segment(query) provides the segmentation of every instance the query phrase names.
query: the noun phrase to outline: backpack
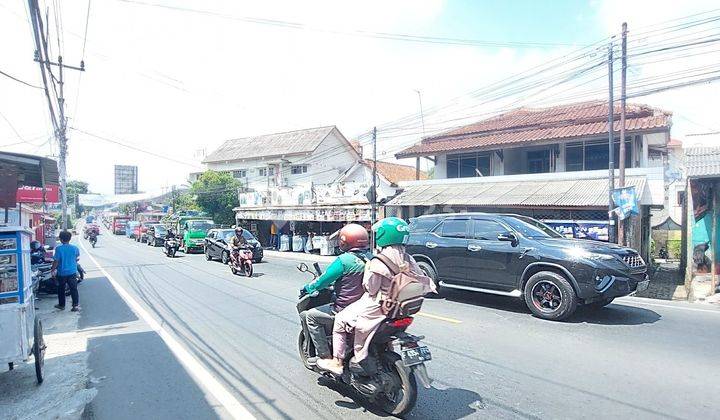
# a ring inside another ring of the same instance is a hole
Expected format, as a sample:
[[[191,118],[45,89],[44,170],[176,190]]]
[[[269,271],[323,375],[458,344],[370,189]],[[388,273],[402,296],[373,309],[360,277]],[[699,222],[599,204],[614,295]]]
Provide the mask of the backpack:
[[[380,302],[380,308],[382,313],[389,318],[398,318],[413,315],[420,311],[425,295],[425,288],[421,282],[417,279],[417,274],[409,271],[401,271],[399,267],[391,260],[386,256],[380,254],[374,257],[383,263],[389,270],[392,276],[390,287],[386,293],[382,295]]]

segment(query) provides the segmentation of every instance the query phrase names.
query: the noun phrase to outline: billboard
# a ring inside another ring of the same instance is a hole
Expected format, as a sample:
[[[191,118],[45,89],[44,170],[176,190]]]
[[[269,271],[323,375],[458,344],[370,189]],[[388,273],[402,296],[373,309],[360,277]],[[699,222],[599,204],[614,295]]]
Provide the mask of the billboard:
[[[43,203],[43,189],[40,187],[26,186],[17,187],[16,200],[19,203]],[[45,192],[45,203],[59,203],[59,185],[46,185]]]

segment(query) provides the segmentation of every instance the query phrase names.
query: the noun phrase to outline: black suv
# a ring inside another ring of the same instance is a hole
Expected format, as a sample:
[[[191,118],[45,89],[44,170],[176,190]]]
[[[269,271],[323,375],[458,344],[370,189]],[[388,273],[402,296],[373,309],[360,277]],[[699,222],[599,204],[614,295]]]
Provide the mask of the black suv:
[[[538,317],[553,320],[561,320],[570,316],[579,304],[600,307],[607,305],[615,298],[647,289],[649,283],[646,264],[637,252],[626,247],[595,241],[566,239],[549,227],[533,218],[515,215],[472,213],[421,216],[411,220],[409,237],[407,248],[427,275],[435,280],[439,288],[443,287],[523,298],[530,310]]]
[[[163,246],[167,232],[167,228],[161,224],[156,224],[148,225],[146,233],[145,233],[147,245],[152,246]]]

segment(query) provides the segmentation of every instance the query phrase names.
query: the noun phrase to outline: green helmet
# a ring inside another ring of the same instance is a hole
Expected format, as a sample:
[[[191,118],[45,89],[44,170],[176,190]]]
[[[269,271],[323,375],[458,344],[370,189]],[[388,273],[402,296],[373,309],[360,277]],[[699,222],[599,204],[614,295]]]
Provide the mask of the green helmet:
[[[396,217],[387,217],[375,223],[372,227],[372,229],[375,233],[375,242],[376,246],[381,247],[398,244],[404,244],[409,236],[409,227],[408,223],[401,219]]]

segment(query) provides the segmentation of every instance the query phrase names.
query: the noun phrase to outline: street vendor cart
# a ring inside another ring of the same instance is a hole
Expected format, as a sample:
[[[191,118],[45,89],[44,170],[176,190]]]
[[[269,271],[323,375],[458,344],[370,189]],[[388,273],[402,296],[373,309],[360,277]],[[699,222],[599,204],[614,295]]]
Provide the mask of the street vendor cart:
[[[0,226],[0,364],[7,363],[11,371],[15,363],[28,361],[31,355],[34,356],[35,369],[38,383],[42,383],[45,348],[41,323],[35,311],[35,297],[33,292],[32,275],[30,265],[30,252],[31,232],[19,226]]]

